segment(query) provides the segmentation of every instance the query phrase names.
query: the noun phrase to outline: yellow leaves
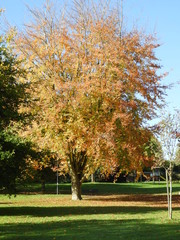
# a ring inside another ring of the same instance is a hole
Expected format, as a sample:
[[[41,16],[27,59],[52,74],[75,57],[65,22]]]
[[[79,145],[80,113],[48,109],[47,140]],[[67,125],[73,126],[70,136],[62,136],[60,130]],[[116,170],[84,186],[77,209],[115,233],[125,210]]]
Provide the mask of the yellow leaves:
[[[74,21],[69,15],[66,20],[61,16],[53,16],[52,9],[48,9],[48,16],[42,12],[38,17],[36,13],[35,23],[26,28],[26,33],[21,34],[16,44],[21,58],[26,58],[25,66],[28,70],[28,80],[31,84],[31,93],[33,104],[30,109],[36,119],[27,130],[35,140],[41,148],[48,147],[57,152],[63,159],[68,156],[70,149],[85,152],[97,165],[102,161],[106,168],[114,167],[119,164],[117,156],[117,143],[121,145],[123,156],[124,166],[131,168],[135,167],[140,168],[140,160],[142,160],[142,150],[140,145],[146,141],[145,134],[140,135],[143,120],[150,119],[160,96],[161,84],[161,77],[156,73],[159,68],[153,51],[157,46],[152,36],[146,36],[138,31],[124,32],[119,40],[117,17],[107,10],[108,14],[105,18],[100,11],[95,14],[89,5],[92,11],[88,11],[88,16],[78,16],[78,11]],[[118,119],[121,123],[121,127],[117,127]],[[62,165],[68,165],[65,160]]]
[[[0,14],[6,11],[5,10],[5,9],[0,8]]]

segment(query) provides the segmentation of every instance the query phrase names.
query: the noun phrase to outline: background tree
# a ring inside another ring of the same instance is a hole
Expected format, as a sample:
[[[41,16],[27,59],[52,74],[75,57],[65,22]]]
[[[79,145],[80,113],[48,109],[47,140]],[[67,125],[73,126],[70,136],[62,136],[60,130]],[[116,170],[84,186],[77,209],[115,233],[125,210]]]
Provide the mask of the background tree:
[[[20,106],[27,101],[26,89],[27,85],[20,80],[25,76],[25,72],[21,66],[21,61],[18,61],[16,55],[14,55],[10,46],[10,42],[12,38],[12,32],[10,32],[5,35],[0,35],[0,188],[9,193],[15,192],[15,184],[17,179],[21,177],[24,172],[26,164],[26,161],[31,151],[31,143],[19,137],[17,133],[13,129],[13,124],[19,122],[24,119],[25,115],[19,112]]]
[[[178,146],[178,141],[180,129],[180,113],[178,110],[174,115],[170,114],[166,115],[164,113],[164,117],[163,117],[161,122],[157,126],[159,134],[158,138],[159,138],[162,148],[163,154],[163,158],[157,158],[156,165],[164,167],[166,172],[167,195],[168,205],[168,215],[171,220],[172,218],[172,177],[173,169],[175,162],[177,154]]]
[[[25,99],[26,98],[25,93],[25,88],[26,84],[22,83],[17,79],[23,76],[24,72],[20,67],[20,63],[13,54],[12,55],[11,49],[8,48],[7,44],[8,44],[7,40],[9,37],[8,35],[4,37],[0,35],[0,67],[1,65],[0,72],[0,92],[1,96],[0,101],[0,128],[1,130],[6,128],[11,122],[15,121],[19,121],[23,116],[22,114],[18,112],[20,106]]]
[[[5,193],[12,194],[16,193],[16,183],[26,179],[27,175],[27,170],[29,166],[28,156],[30,158],[35,157],[36,152],[32,150],[32,144],[26,140],[21,138],[16,134],[10,130],[5,130],[7,131],[1,131],[0,134],[0,190],[1,190]]]
[[[27,173],[28,178],[27,181],[35,182],[39,182],[41,183],[41,187],[42,193],[45,193],[46,187],[46,183],[49,182],[55,181],[59,172],[58,161],[59,163],[58,157],[56,153],[52,153],[49,149],[41,149],[41,150],[34,147],[34,154],[31,154],[31,160],[28,166]],[[33,155],[33,159],[32,157]]]
[[[20,33],[16,43],[20,56],[27,59],[26,68],[30,69],[28,77],[32,85],[31,94],[34,101],[31,111],[36,117],[24,135],[30,133],[34,140],[43,148],[47,146],[54,152],[56,152],[61,160],[60,164],[61,172],[70,172],[72,184],[72,200],[81,199],[81,184],[88,175],[99,168],[107,175],[119,165],[119,157],[125,169],[127,167],[123,156],[128,155],[128,169],[139,169],[146,158],[142,156],[142,145],[147,142],[147,134],[148,130],[143,127],[145,121],[151,119],[155,114],[154,110],[159,107],[158,101],[162,99],[164,87],[161,83],[161,77],[157,73],[160,67],[157,63],[154,50],[159,46],[152,35],[147,35],[136,30],[130,31],[122,31],[122,22],[116,9],[111,9],[106,1],[99,1],[95,3],[82,0],[73,2],[72,9],[62,10],[56,13],[52,4],[48,2],[43,10],[31,10],[33,17],[33,22],[27,25],[24,32]]]

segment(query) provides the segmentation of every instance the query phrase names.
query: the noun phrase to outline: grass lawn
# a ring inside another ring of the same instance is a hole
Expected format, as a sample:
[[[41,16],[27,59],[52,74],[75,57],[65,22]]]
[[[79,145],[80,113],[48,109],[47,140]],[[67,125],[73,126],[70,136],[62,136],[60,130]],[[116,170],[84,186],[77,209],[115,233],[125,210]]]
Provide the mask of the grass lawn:
[[[0,194],[0,239],[14,240],[17,239],[30,239],[34,240],[52,239],[69,240],[73,239],[102,240],[130,239],[134,240],[147,239],[163,239],[168,240],[180,239],[180,195],[178,195],[180,188],[180,184],[177,183],[173,185],[174,189],[173,204],[173,220],[169,221],[167,217],[167,206],[165,193],[166,189],[164,183],[136,183],[130,184],[92,183],[87,183],[83,185],[83,200],[75,202],[71,200],[70,194],[58,194],[60,195],[47,194],[43,195],[39,194],[19,194],[16,198],[12,197],[10,199],[6,196]],[[61,184],[59,187],[63,193],[69,193],[70,189],[70,184]],[[55,186],[48,185],[46,191],[51,191]],[[37,190],[37,186],[33,188]]]

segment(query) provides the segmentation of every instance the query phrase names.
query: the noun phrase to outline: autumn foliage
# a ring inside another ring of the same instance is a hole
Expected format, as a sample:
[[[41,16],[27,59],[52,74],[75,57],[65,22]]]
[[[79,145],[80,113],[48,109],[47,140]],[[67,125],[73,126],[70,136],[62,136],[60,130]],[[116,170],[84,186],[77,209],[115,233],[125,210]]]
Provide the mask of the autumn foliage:
[[[158,103],[162,98],[164,88],[161,83],[162,76],[158,75],[159,66],[154,52],[158,45],[155,38],[137,30],[128,31],[122,30],[121,23],[116,9],[110,9],[109,5],[105,3],[100,6],[96,4],[90,4],[85,0],[74,1],[72,9],[62,8],[60,14],[56,14],[55,9],[52,4],[47,4],[43,11],[32,10],[33,22],[27,25],[24,31],[19,34],[16,41],[16,47],[21,58],[26,59],[25,66],[29,69],[28,78],[31,88],[32,103],[28,110],[35,116],[32,123],[23,134],[30,133],[32,137],[42,148],[46,147],[57,153],[60,159],[60,167],[62,172],[69,172],[71,176],[73,199],[81,199],[81,192],[80,188],[82,181],[98,167],[107,174],[111,172],[118,166],[129,171],[135,169],[141,171],[143,167],[149,160],[144,151],[143,146],[149,139],[150,134],[143,124],[154,116],[155,109],[159,107]]]

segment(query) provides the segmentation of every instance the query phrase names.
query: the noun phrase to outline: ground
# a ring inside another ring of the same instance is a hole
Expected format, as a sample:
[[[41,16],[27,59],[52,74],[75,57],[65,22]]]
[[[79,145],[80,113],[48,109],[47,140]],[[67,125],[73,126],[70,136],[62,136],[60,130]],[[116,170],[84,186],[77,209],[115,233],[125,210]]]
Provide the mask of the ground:
[[[180,188],[180,183],[174,186],[175,193],[173,196],[173,221],[168,220],[166,195],[164,194],[166,189],[164,184],[155,185],[149,184],[121,184],[117,185],[109,184],[84,185],[83,201],[72,201],[70,194],[64,194],[56,195],[48,194],[44,195],[31,193],[18,195],[16,198],[9,198],[3,195],[0,196],[0,239],[12,240],[17,239],[48,239],[57,239],[64,240],[78,239],[97,240],[106,239],[110,240],[123,239],[129,240],[153,239],[173,240],[180,239],[180,195],[178,195]],[[62,191],[69,191],[66,185]]]

